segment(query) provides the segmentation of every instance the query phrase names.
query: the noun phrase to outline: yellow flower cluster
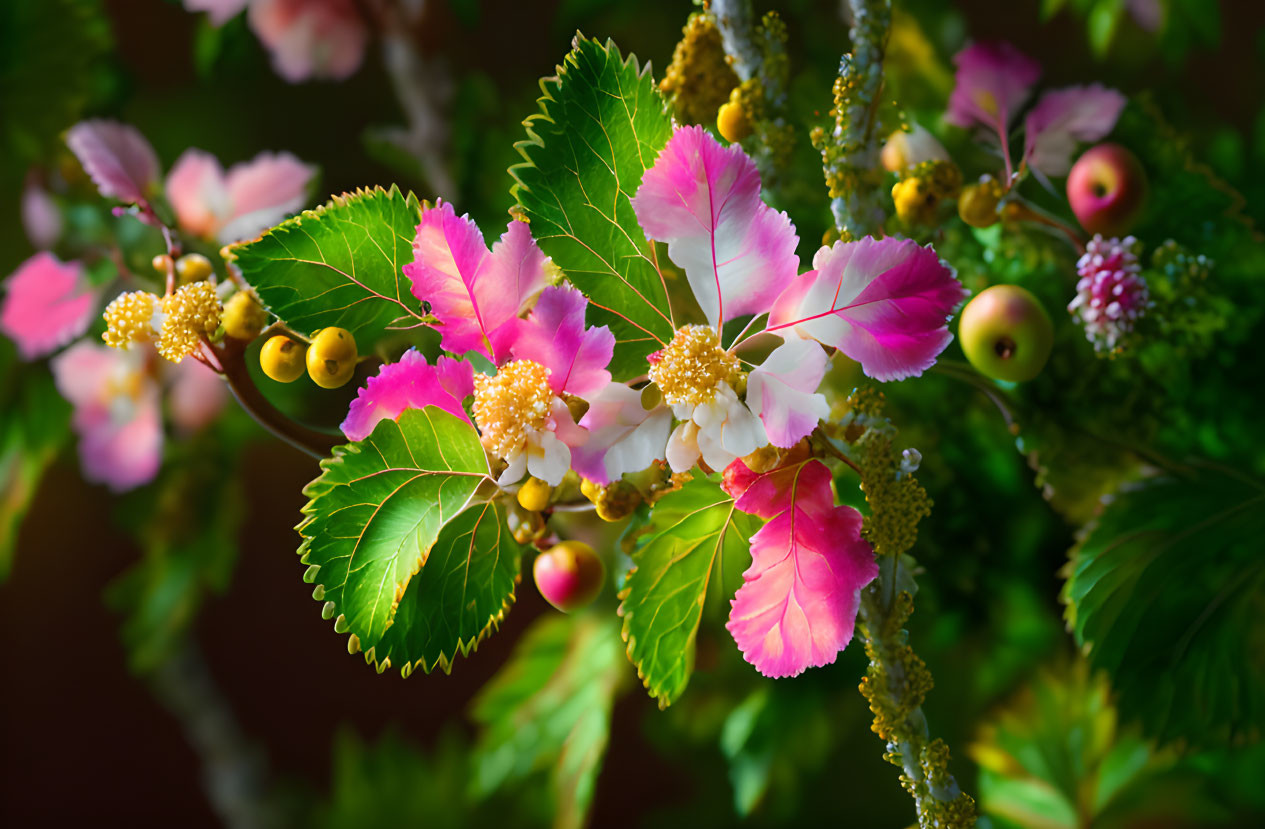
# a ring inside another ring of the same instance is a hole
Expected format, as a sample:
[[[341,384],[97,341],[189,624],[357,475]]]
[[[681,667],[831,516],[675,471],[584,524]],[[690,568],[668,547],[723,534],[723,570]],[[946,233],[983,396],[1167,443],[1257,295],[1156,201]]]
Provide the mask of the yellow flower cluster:
[[[707,124],[715,120],[718,109],[729,98],[730,92],[740,81],[726,58],[721,35],[713,15],[705,12],[692,15],[683,30],[683,38],[676,46],[672,60],[660,84],[660,89],[671,103],[679,121],[686,124]]]
[[[649,375],[651,380],[661,391],[666,402],[672,405],[684,403],[695,405],[709,402],[714,398],[716,387],[723,381],[736,390],[741,373],[740,362],[737,357],[721,348],[719,337],[715,329],[702,325],[687,325],[679,329],[670,343],[660,353],[659,359],[651,365]]]
[[[203,340],[214,335],[222,320],[223,308],[213,283],[208,281],[198,281],[183,286],[174,293],[162,300],[163,321],[157,347],[160,354],[171,362],[177,363],[194,351]]]
[[[522,447],[530,432],[542,430],[547,421],[554,396],[548,382],[550,370],[532,360],[517,360],[504,364],[495,375],[476,375],[473,411],[484,447],[503,459]]]
[[[113,348],[125,348],[134,343],[146,342],[152,340],[156,331],[155,323],[160,300],[152,294],[144,291],[134,291],[120,294],[106,307],[103,316],[107,324],[107,329],[103,335],[104,343]]]
[[[944,200],[956,198],[961,191],[962,179],[960,169],[951,161],[932,160],[920,163],[909,170],[892,188],[892,194],[898,216],[908,225],[930,225],[935,223],[938,208]]]

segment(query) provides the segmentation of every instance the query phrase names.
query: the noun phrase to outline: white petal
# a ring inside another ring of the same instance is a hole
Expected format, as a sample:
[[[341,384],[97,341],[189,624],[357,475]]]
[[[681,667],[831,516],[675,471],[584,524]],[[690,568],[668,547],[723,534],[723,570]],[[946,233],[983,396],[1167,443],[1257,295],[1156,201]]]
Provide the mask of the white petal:
[[[521,450],[515,452],[510,456],[505,459],[508,461],[508,466],[497,479],[498,485],[504,486],[515,483],[521,479],[526,471],[527,465],[527,453]]]
[[[679,424],[672,433],[668,440],[666,448],[666,459],[674,472],[683,472],[693,468],[699,459],[698,428],[692,421],[684,421]]]
[[[542,431],[530,435],[528,439],[527,468],[531,475],[552,486],[560,484],[570,467],[571,456],[569,447],[564,443],[551,431]]]

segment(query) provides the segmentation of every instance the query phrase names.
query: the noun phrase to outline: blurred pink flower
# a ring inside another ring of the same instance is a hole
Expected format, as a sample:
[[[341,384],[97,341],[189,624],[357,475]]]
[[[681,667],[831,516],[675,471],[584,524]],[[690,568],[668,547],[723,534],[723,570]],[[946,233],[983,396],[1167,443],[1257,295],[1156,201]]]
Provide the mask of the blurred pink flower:
[[[172,422],[184,433],[195,432],[210,424],[222,411],[230,395],[227,385],[221,376],[200,361],[193,359],[186,359],[167,368],[168,392],[168,409]]]
[[[160,174],[160,165],[153,147],[135,127],[108,120],[91,120],[78,123],[69,130],[65,141],[96,185],[102,196],[129,203],[145,203],[149,192],[157,185]]]
[[[222,25],[245,9],[251,0],[183,0],[183,4],[188,12],[207,12],[209,21],[212,25],[217,27]]]
[[[26,260],[5,283],[5,295],[0,307],[0,330],[16,342],[23,359],[33,360],[51,353],[85,332],[93,318],[97,298],[88,283],[81,264],[74,261],[62,264],[52,253],[41,252]]]
[[[1121,93],[1098,84],[1075,86],[1045,92],[1025,118],[1025,160],[1031,168],[1047,176],[1064,176],[1071,169],[1071,158],[1078,142],[1095,142],[1111,132],[1127,101]]]
[[[58,390],[74,407],[72,424],[79,437],[79,455],[86,480],[106,484],[112,491],[124,491],[149,482],[157,475],[161,464],[163,441],[160,388],[146,365],[153,353],[148,349],[119,350],[84,341],[75,345],[53,360],[51,366]]]
[[[296,83],[310,79],[343,79],[354,73],[361,64],[368,39],[368,32],[353,0],[250,0],[248,19],[254,32],[271,53],[275,70],[287,81]]]
[[[46,250],[51,248],[61,236],[63,225],[61,213],[56,204],[35,175],[29,175],[24,188],[21,203],[21,216],[23,227],[30,242],[37,249]]]
[[[232,165],[226,174],[217,159],[204,151],[190,148],[179,158],[167,177],[166,192],[182,230],[201,237],[228,243],[252,238],[303,206],[307,189],[316,170],[288,153],[262,153],[251,161]]]
[[[961,50],[954,59],[957,66],[955,87],[949,100],[945,120],[959,127],[986,126],[1005,144],[1011,117],[1029,96],[1032,87],[1041,75],[1040,65],[1007,42],[995,43],[975,43]]]

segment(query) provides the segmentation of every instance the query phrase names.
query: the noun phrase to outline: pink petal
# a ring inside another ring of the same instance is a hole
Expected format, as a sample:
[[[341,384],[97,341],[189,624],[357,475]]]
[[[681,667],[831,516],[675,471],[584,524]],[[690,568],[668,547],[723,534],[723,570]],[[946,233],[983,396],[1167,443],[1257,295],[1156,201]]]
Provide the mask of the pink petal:
[[[51,248],[60,237],[63,229],[63,221],[61,213],[53,199],[34,176],[28,176],[21,199],[21,217],[24,230],[33,247],[43,250]]]
[[[529,317],[519,326],[511,350],[514,358],[532,360],[550,369],[549,385],[558,394],[565,392],[586,398],[606,387],[612,379],[606,367],[612,357],[615,338],[606,326],[584,329],[587,300],[579,290],[567,285],[547,287],[541,294]]]
[[[473,349],[499,363],[507,354],[518,315],[534,294],[546,285],[545,260],[525,223],[513,222],[490,254],[476,225],[467,216],[457,217],[451,205],[444,203],[424,212],[414,243],[415,262],[404,265],[404,272],[410,279],[415,297],[429,304],[438,321],[444,349],[460,355]]]
[[[1126,103],[1126,98],[1116,90],[1095,84],[1088,86],[1076,86],[1050,91],[1044,94],[1025,119],[1025,157],[1029,166],[1048,176],[1061,176],[1068,173],[1077,142],[1095,142],[1110,133]]]
[[[185,432],[194,432],[209,424],[219,415],[227,401],[229,394],[226,383],[216,372],[197,360],[184,360],[180,363],[172,366],[171,371],[174,376],[168,391],[167,400],[172,421]]]
[[[828,357],[816,341],[791,338],[773,351],[762,364],[749,373],[746,399],[750,410],[763,421],[770,443],[778,447],[789,448],[812,432],[821,419],[828,417],[829,408],[824,396],[816,392],[827,370]]]
[[[817,460],[808,460],[781,471],[792,485],[776,487],[783,507],[751,539],[752,564],[744,574],[744,583],[733,598],[728,628],[747,661],[768,677],[796,676],[807,668],[830,664],[851,639],[859,602],[859,591],[877,576],[878,568],[869,544],[860,537],[862,517],[854,508],[834,505],[829,470]]]
[[[251,0],[248,17],[252,30],[271,53],[275,69],[287,82],[296,83],[312,78],[344,79],[354,73],[362,61],[368,36],[368,32],[353,0]]]
[[[23,359],[33,360],[51,353],[86,331],[94,315],[96,299],[78,262],[60,263],[52,253],[41,252],[26,260],[7,280],[4,300],[0,305],[0,330],[16,342]]]
[[[643,470],[658,460],[663,460],[672,420],[671,410],[663,406],[651,411],[645,410],[641,403],[641,393],[621,383],[611,383],[588,399],[590,405],[579,425],[589,432],[588,440],[572,449],[572,467],[583,477],[603,485],[617,479],[625,473]]]
[[[250,0],[183,0],[183,5],[188,12],[207,12],[210,23],[214,26],[219,27],[246,8]]]
[[[67,144],[97,186],[102,196],[130,203],[145,203],[147,192],[158,182],[160,171],[158,159],[151,145],[135,127],[104,119],[79,122],[67,134]]]
[[[931,366],[952,338],[946,324],[955,307],[968,296],[951,269],[942,263],[930,247],[921,247],[911,240],[888,237],[880,240],[867,237],[855,242],[839,242],[819,250],[814,259],[814,270],[799,276],[775,304],[769,320],[769,331],[792,327],[802,336],[811,336],[826,345],[836,347],[861,364],[865,374],[883,382],[915,376]]]
[[[130,489],[153,480],[161,465],[163,438],[159,388],[145,370],[146,354],[142,349],[118,350],[84,341],[77,344],[52,360],[51,367],[58,390],[75,407],[72,424],[80,438],[79,451],[85,476],[88,480],[107,484],[114,492]]]
[[[986,126],[1005,140],[1011,115],[1024,103],[1041,74],[1041,66],[1006,42],[992,44],[974,43],[961,51],[953,58],[957,66],[955,87],[949,101],[945,121],[966,128],[978,125]]]
[[[764,313],[799,270],[795,250],[798,239],[787,215],[770,209],[760,198],[760,177],[752,161],[738,145],[724,146],[699,126],[678,129],[643,178],[641,186],[632,202],[638,220],[649,237],[667,243],[671,260],[683,269],[698,302],[712,325],[741,315]]]
[[[314,167],[305,164],[290,153],[262,153],[249,162],[237,164],[230,168],[227,175],[227,186],[231,211],[228,221],[219,232],[219,241],[227,243],[253,238],[304,206],[308,186],[316,172]]]
[[[191,147],[183,153],[168,174],[165,189],[180,228],[193,235],[213,239],[229,215],[232,208],[223,170],[218,160],[210,154]]]
[[[381,420],[397,418],[404,410],[434,406],[470,422],[461,402],[473,393],[473,369],[468,363],[441,356],[433,367],[420,352],[410,348],[397,363],[384,364],[377,374],[369,379],[350,406],[348,414],[340,427],[349,440],[358,441],[367,438]]]

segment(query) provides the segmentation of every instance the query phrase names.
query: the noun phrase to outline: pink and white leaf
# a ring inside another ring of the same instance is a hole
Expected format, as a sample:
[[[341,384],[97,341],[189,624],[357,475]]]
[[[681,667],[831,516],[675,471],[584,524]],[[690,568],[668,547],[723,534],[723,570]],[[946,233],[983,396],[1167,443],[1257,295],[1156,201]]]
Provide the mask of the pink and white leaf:
[[[946,325],[956,306],[968,296],[951,268],[940,261],[931,247],[923,247],[908,239],[866,237],[856,242],[839,242],[819,250],[814,258],[814,269],[798,277],[776,302],[770,315],[768,331],[814,338],[858,361],[867,375],[883,382],[917,375],[929,367],[953,338]]]
[[[414,241],[414,262],[404,265],[404,273],[410,278],[412,291],[418,299],[429,304],[437,320],[443,348],[458,355],[473,350],[499,363],[504,361],[517,329],[517,318],[531,300],[547,283],[546,258],[536,245],[526,224],[512,221],[492,252],[488,250],[479,229],[468,216],[458,217],[450,204],[442,203],[424,213]]]
[[[1116,90],[1094,84],[1087,86],[1076,86],[1049,91],[1043,95],[1025,119],[1025,159],[1030,167],[1047,176],[1063,176],[1070,171],[1072,157],[1078,142],[1095,142],[1110,133],[1126,103],[1126,98]]]
[[[723,146],[701,127],[678,128],[645,176],[631,204],[643,229],[650,238],[667,243],[670,259],[683,269],[700,307],[713,327],[738,316],[763,313],[795,275],[799,266],[795,250],[798,238],[788,216],[766,206],[760,197],[761,179],[754,163],[738,145]]]
[[[5,295],[0,307],[0,330],[15,342],[24,360],[31,360],[46,356],[84,333],[93,319],[97,297],[90,287],[79,262],[62,263],[50,252],[41,252],[27,259],[5,282]]]
[[[762,364],[749,373],[746,402],[753,413],[762,420],[770,443],[780,448],[789,448],[812,432],[820,421],[829,416],[829,407],[824,396],[817,392],[828,366],[828,357],[820,345],[814,340],[791,338],[773,351]]]
[[[818,461],[812,460],[792,466],[791,487],[778,499],[786,503],[751,539],[752,564],[743,575],[744,582],[732,601],[728,628],[745,658],[767,677],[794,677],[809,668],[833,663],[852,637],[861,589],[877,576],[878,570],[870,545],[860,537],[862,516],[849,506],[834,506],[829,470]]]
[[[444,356],[439,357],[435,365],[429,364],[420,352],[410,348],[398,362],[383,365],[358,393],[340,427],[349,440],[358,441],[367,438],[379,422],[385,419],[395,419],[405,410],[434,406],[470,422],[462,402],[473,393],[473,370],[470,364]]]
[[[665,449],[671,428],[672,414],[667,407],[660,406],[648,412],[642,405],[640,392],[620,383],[611,383],[588,399],[590,406],[578,424],[588,432],[588,439],[572,449],[572,466],[582,477],[603,485],[615,480],[625,473],[640,471],[665,458]]]
[[[159,161],[152,146],[137,129],[129,125],[107,120],[91,120],[81,122],[72,127],[67,134],[67,144],[97,187],[102,196],[129,203],[145,203],[149,192],[158,182],[160,174]]]
[[[949,100],[945,121],[961,127],[985,126],[997,135],[1000,141],[1005,142],[1011,118],[1028,97],[1041,72],[1040,65],[1008,43],[975,43],[961,50],[954,59],[956,65],[955,86]]]
[[[510,351],[515,358],[532,360],[550,370],[549,383],[556,394],[568,393],[587,398],[610,385],[611,375],[606,368],[613,354],[615,337],[606,326],[585,329],[586,297],[578,290],[566,284],[545,288],[526,320],[517,327]]]
[[[253,238],[304,206],[308,187],[316,172],[315,168],[302,162],[290,153],[260,153],[252,161],[236,164],[229,168],[226,178],[226,186],[232,208],[226,221],[218,231],[218,241],[228,243]]]

